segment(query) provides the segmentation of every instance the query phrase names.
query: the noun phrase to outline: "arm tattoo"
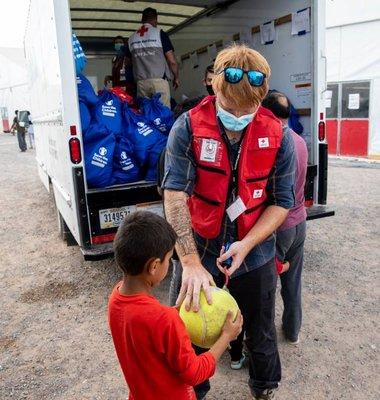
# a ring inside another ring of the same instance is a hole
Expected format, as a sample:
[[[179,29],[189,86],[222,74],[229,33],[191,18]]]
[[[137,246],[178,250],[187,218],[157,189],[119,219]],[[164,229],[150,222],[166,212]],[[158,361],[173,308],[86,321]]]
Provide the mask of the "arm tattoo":
[[[176,244],[176,250],[180,258],[190,254],[198,254],[192,231],[191,223],[191,219],[187,203],[188,195],[184,192],[180,192],[165,190],[164,202],[167,221],[171,224],[178,236]]]

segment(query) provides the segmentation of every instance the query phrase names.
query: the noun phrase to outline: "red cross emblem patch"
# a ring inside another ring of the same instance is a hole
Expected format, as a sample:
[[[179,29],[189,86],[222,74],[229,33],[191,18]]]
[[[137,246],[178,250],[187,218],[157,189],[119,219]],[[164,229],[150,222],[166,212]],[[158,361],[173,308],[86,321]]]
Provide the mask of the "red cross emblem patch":
[[[143,37],[148,30],[148,28],[143,25],[142,25],[140,29],[136,32],[139,33],[140,37]]]

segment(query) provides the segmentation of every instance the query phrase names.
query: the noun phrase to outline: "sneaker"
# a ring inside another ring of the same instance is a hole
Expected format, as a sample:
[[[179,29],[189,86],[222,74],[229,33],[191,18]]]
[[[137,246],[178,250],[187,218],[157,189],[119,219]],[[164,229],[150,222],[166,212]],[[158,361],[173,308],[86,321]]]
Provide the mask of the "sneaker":
[[[258,395],[254,395],[253,398],[257,400],[271,400],[275,398],[275,389],[266,389],[265,391]]]
[[[231,369],[235,370],[239,370],[243,367],[246,360],[246,357],[244,353],[240,359],[241,360],[235,361],[231,361],[230,365]]]
[[[295,346],[299,344],[300,342],[299,335],[294,339],[292,339],[286,338],[287,342],[291,345]]]

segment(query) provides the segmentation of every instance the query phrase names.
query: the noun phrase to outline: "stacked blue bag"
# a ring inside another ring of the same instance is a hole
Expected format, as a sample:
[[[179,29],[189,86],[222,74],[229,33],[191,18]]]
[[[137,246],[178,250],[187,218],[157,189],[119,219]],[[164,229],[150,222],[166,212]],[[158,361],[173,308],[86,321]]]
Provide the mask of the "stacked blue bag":
[[[73,55],[75,64],[76,74],[78,74],[82,73],[82,72],[85,67],[87,63],[87,59],[80,44],[80,43],[77,38],[75,33],[72,33],[72,39]]]
[[[172,126],[174,123],[174,115],[172,111],[160,101],[161,93],[156,93],[151,99],[145,98],[142,101],[142,113],[145,118],[150,124],[154,126],[162,133],[168,135]]]
[[[113,165],[113,161],[116,142],[115,139],[115,135],[103,125],[98,123],[93,123],[88,128],[84,136],[84,154],[87,182],[87,183],[90,188],[102,188],[112,184]]]
[[[116,143],[113,162],[112,185],[136,182],[141,179],[140,172],[139,164],[135,157],[132,143],[126,138],[119,135],[116,139]]]
[[[85,135],[87,129],[90,125],[91,119],[91,112],[93,107],[97,104],[99,100],[89,80],[82,74],[77,74],[77,86],[79,101],[80,116],[81,120],[82,131]]]
[[[117,135],[121,134],[123,129],[122,128],[123,123],[122,116],[122,103],[120,99],[114,94],[108,90],[104,90],[98,97],[98,101],[95,106],[93,112],[93,119],[96,123],[100,123],[104,125],[108,129],[112,132]]]
[[[161,134],[159,130],[149,124],[144,115],[138,114],[125,104],[124,107],[124,131],[125,137],[131,141],[134,146],[134,153],[142,169],[142,173],[146,180],[155,181],[157,174],[157,163],[162,149],[166,146],[167,138],[165,135]]]

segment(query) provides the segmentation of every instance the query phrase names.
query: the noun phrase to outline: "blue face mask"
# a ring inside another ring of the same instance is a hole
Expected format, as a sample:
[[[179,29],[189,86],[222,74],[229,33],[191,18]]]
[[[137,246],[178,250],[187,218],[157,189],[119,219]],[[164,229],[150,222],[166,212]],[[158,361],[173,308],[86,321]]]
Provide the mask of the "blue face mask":
[[[114,47],[117,52],[119,52],[121,49],[123,45],[122,43],[115,43]]]
[[[226,129],[232,131],[240,131],[244,130],[249,123],[253,120],[254,114],[254,113],[241,116],[242,117],[237,117],[234,115],[226,111],[218,105],[217,108],[217,115]]]

